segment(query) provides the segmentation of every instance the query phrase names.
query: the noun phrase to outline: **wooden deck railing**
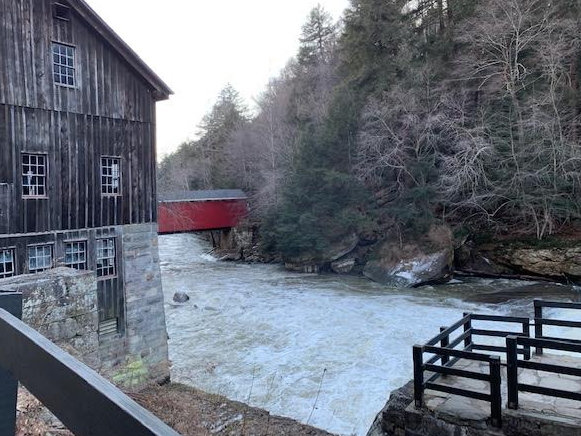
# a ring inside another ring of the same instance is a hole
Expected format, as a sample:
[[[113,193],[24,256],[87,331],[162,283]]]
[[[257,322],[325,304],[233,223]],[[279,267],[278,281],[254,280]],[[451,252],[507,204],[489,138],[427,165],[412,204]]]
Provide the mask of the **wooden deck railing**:
[[[563,374],[581,377],[581,368],[572,366],[558,365],[532,361],[519,360],[516,351],[518,345],[556,350],[577,353],[581,353],[581,345],[576,343],[562,341],[558,341],[553,339],[541,339],[510,336],[506,338],[507,346],[507,372],[508,406],[511,409],[518,409],[519,401],[519,391],[527,392],[549,396],[574,400],[581,401],[581,393],[527,384],[519,383],[519,378],[518,369],[521,368],[557,374]]]
[[[543,308],[581,309],[581,303],[574,303],[534,300],[535,322],[531,323],[529,318],[485,315],[465,313],[462,319],[449,327],[442,327],[439,334],[423,345],[413,346],[414,376],[414,395],[416,407],[422,407],[425,389],[434,390],[490,402],[491,406],[491,424],[500,428],[502,421],[501,413],[502,405],[500,371],[500,356],[474,352],[479,351],[501,353],[506,357],[508,393],[508,407],[514,409],[518,408],[518,392],[522,391],[581,401],[581,393],[567,391],[520,383],[518,379],[518,369],[522,368],[581,377],[581,368],[531,361],[531,348],[534,347],[537,355],[541,355],[544,349],[581,353],[581,341],[577,340],[543,336],[543,326],[556,326],[574,328],[581,328],[581,322],[568,320],[548,319],[543,312]],[[490,393],[486,394],[453,387],[450,383],[442,385],[435,382],[440,378],[448,375],[490,382]],[[452,367],[461,359],[488,363],[489,369],[488,374]],[[515,324],[520,325],[520,331],[474,328],[474,321],[482,321]],[[506,338],[505,346],[482,344],[474,341],[475,336]],[[531,339],[530,328],[534,324],[535,337]],[[424,354],[433,355],[424,361]],[[426,381],[425,372],[432,373]],[[454,339],[450,338],[454,334],[458,334]]]
[[[423,403],[423,394],[426,389],[434,390],[490,402],[491,408],[491,422],[493,426],[500,427],[502,406],[501,389],[500,357],[487,354],[475,353],[473,350],[499,352],[507,352],[505,347],[489,345],[475,342],[475,336],[496,337],[506,337],[510,335],[519,334],[530,336],[529,318],[513,317],[465,313],[463,318],[449,327],[441,327],[440,333],[423,345],[413,346],[415,403],[417,407],[421,407]],[[435,383],[440,377],[449,375],[489,382],[490,390],[488,394],[456,388],[446,384],[439,384]],[[452,368],[461,359],[484,362],[488,363],[489,369],[488,374]],[[481,321],[497,323],[516,324],[520,327],[521,332],[478,328],[474,328],[474,321]],[[528,359],[530,358],[530,348],[523,346],[518,352]],[[424,363],[424,354],[432,354]],[[433,374],[425,381],[425,372]],[[440,366],[435,364],[441,362]]]
[[[581,310],[581,303],[563,302],[540,300],[534,300],[534,317],[535,333],[534,337],[537,339],[551,339],[559,341],[563,341],[563,338],[550,337],[544,335],[544,326],[555,326],[573,328],[581,328],[581,322],[576,321],[552,319],[546,317],[543,308],[551,308],[570,309]],[[539,346],[535,349],[535,353],[539,355],[543,354],[543,346]],[[567,339],[568,342],[577,343],[581,343],[580,341],[572,339]]]
[[[16,384],[17,380],[62,421],[69,430],[78,436],[180,436],[176,432],[128,397],[113,385],[89,368],[69,355],[4,309],[8,309],[14,314],[20,314],[21,295],[0,293],[0,336],[2,343],[0,347],[0,436],[14,436],[16,411]]]

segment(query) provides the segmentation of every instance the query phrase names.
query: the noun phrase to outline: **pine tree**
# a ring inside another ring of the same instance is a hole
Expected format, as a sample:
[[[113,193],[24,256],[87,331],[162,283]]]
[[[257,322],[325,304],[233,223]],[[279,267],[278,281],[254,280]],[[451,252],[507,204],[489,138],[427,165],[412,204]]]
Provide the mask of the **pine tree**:
[[[209,160],[210,184],[213,189],[223,188],[229,188],[233,187],[233,182],[228,175],[225,148],[233,133],[243,125],[248,122],[247,110],[238,92],[229,83],[220,93],[217,100],[212,109],[204,118],[200,126],[202,136],[199,142],[204,156]]]
[[[328,62],[335,44],[336,36],[336,26],[333,24],[331,15],[319,4],[312,9],[309,15],[308,21],[303,25],[298,56],[298,61],[300,65],[305,66],[314,65]]]

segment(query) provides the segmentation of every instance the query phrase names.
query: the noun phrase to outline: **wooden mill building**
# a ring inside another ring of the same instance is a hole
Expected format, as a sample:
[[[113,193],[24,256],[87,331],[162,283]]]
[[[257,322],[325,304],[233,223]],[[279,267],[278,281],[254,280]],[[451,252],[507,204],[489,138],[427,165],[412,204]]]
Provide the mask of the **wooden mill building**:
[[[0,279],[18,275],[35,274],[60,266],[95,272],[97,286],[100,342],[102,346],[135,354],[148,355],[140,341],[153,341],[140,331],[162,329],[150,326],[152,318],[158,324],[164,323],[157,243],[156,160],[156,102],[167,99],[173,92],[83,0],[0,0]]]

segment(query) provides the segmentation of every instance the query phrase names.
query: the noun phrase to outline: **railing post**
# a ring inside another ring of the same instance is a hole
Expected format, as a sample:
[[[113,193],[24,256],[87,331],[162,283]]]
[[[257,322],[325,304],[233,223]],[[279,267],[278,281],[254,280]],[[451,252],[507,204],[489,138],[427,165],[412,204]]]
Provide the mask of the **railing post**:
[[[499,428],[502,427],[502,405],[501,382],[501,362],[499,356],[491,356],[489,361],[490,375],[491,413],[491,420],[492,426]]]
[[[424,375],[423,374],[423,347],[416,344],[413,348],[413,354],[414,376],[414,391],[415,407],[419,408],[423,406]]]
[[[469,335],[469,336],[464,339],[464,348],[470,351],[472,350],[472,334]],[[472,320],[470,317],[469,320],[464,325],[464,332],[466,332],[472,329]],[[471,313],[464,313],[463,315],[464,317],[471,316]]]
[[[0,436],[15,436],[16,427],[16,418],[17,396],[18,382],[13,378],[12,374],[5,370],[0,366]],[[0,291],[0,308],[6,311],[12,315],[20,319],[22,316],[22,295],[17,293],[7,293]],[[3,344],[1,345],[10,347],[10,344]]]
[[[441,347],[446,349],[449,345],[449,336],[447,335],[441,339]],[[442,355],[441,362],[442,366],[446,366],[447,363],[448,365],[449,360],[449,356],[447,355]],[[441,333],[447,329],[447,327],[440,327],[440,333]]]
[[[531,359],[531,348],[528,344],[524,346],[524,360],[528,361],[529,360]],[[526,323],[523,323],[523,336],[530,338],[530,324]]]
[[[507,356],[507,380],[508,402],[508,409],[518,409],[518,365],[517,342],[517,337],[513,336],[509,336],[506,338]]]
[[[543,309],[541,300],[534,300],[534,306],[535,328],[535,338],[539,338],[539,339],[543,337],[543,326],[542,322],[543,314]],[[535,347],[535,353],[539,355],[543,354],[543,347]]]

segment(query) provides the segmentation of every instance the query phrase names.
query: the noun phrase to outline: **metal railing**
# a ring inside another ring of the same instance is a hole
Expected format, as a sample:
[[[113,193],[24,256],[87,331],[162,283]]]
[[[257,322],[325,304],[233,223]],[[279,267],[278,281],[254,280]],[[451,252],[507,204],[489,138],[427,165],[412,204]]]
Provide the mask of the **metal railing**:
[[[16,412],[17,380],[54,414],[70,431],[79,436],[179,436],[179,434],[132,400],[112,384],[92,370],[65,352],[4,309],[16,314],[21,310],[22,300],[20,294],[8,294],[0,293],[0,336],[2,343],[0,347],[0,436],[14,436]]]

